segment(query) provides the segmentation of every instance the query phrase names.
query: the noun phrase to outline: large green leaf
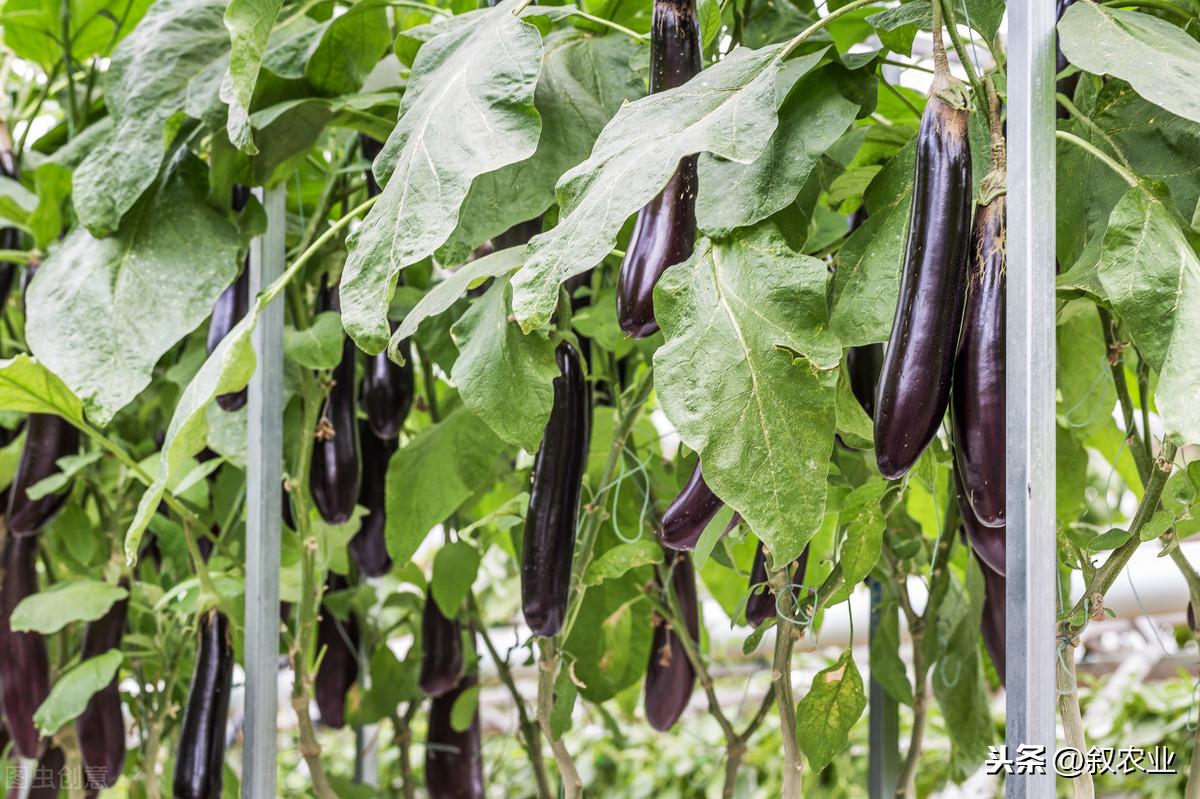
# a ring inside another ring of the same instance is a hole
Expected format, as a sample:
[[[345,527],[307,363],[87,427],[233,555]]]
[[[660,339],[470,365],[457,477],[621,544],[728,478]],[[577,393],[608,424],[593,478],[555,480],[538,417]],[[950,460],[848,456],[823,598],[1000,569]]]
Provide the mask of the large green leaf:
[[[1196,252],[1199,238],[1175,211],[1166,187],[1161,184],[1131,187],[1113,210],[1098,256],[1092,264],[1084,260],[1059,279],[1060,290],[1067,292],[1083,291],[1110,305],[1120,315],[1140,352],[1160,374],[1155,399],[1166,433],[1186,443],[1200,442],[1200,365],[1194,356],[1196,340],[1200,340],[1200,257]]]
[[[1058,24],[1060,47],[1071,63],[1086,71],[1099,75],[1110,75],[1128,81],[1143,97],[1173,113],[1200,123],[1200,93],[1195,89],[1200,83],[1200,43],[1171,23],[1151,15],[1135,11],[1107,7],[1091,2],[1078,2],[1069,7]]]
[[[517,0],[505,0],[495,8],[472,17],[472,22],[444,33],[422,47],[411,72],[398,123],[375,164],[376,175],[386,184],[379,200],[350,239],[350,251],[341,281],[343,320],[347,330],[368,353],[383,350],[390,333],[386,315],[399,270],[432,254],[452,234],[471,183],[479,176],[529,157],[535,151],[542,123],[533,103],[543,49],[537,28],[511,14]]]
[[[224,23],[229,32],[231,47],[229,65],[220,89],[221,99],[229,105],[227,132],[231,142],[249,155],[257,154],[258,150],[252,138],[249,110],[268,41],[282,4],[282,0],[230,0],[224,15]]]
[[[191,81],[206,71],[222,66],[229,53],[229,36],[223,22],[225,0],[158,0],[133,32],[119,45],[103,78],[107,107],[115,122],[111,136],[101,141],[86,157],[74,174],[74,203],[81,221],[97,236],[105,236],[116,230],[122,217],[153,182],[164,157],[164,129],[172,116],[185,110]]]
[[[477,574],[480,563],[480,553],[474,546],[464,541],[456,541],[442,547],[434,558],[432,578],[430,584],[431,593],[443,616],[451,619],[456,618]]]
[[[645,671],[650,657],[653,630],[650,605],[642,597],[642,587],[631,573],[622,578],[604,581],[601,585],[589,589],[564,647],[574,675],[581,682],[580,693],[592,702],[604,702],[635,683]]]
[[[786,67],[778,58],[781,47],[776,46],[755,50],[740,48],[681,87],[649,96],[624,106],[601,133],[588,159],[562,177],[557,188],[561,210],[559,224],[531,241],[526,263],[514,278],[514,316],[527,331],[545,324],[554,310],[560,283],[595,266],[611,251],[624,221],[648,202],[667,184],[681,157],[706,151],[730,161],[749,164],[761,155],[777,125],[776,97],[787,92],[793,82],[819,62],[824,51],[802,56]]]
[[[45,700],[35,712],[34,721],[44,735],[53,735],[65,724],[82,714],[92,696],[113,681],[123,660],[123,655],[119,649],[111,649],[104,654],[85,660],[60,677]]]
[[[850,651],[845,651],[834,664],[816,674],[809,692],[797,705],[797,740],[815,774],[826,767],[837,754],[846,748],[850,731],[867,705],[862,679]]]
[[[793,202],[824,152],[838,140],[855,119],[860,105],[842,96],[834,73],[842,67],[831,65],[803,78],[794,85],[779,110],[779,123],[761,156],[748,165],[707,155],[699,160],[699,191],[696,208],[699,229],[717,238],[726,235],[734,228],[752,225],[774,214]]]
[[[97,580],[82,579],[58,583],[46,590],[26,597],[13,609],[10,624],[13,631],[31,631],[51,636],[70,623],[80,621],[91,622],[103,617],[114,604],[128,596],[128,592],[125,588]]]
[[[666,271],[655,292],[656,314],[667,340],[654,357],[656,389],[663,409],[687,445],[700,453],[706,481],[717,495],[739,513],[773,553],[776,564],[792,561],[821,525],[824,512],[827,474],[834,433],[836,377],[842,349],[828,327],[825,296],[828,272],[822,261],[790,251],[775,228],[766,224],[739,232],[726,242],[699,241],[692,259]]]
[[[69,0],[65,2],[50,0],[5,0],[0,11],[0,34],[8,48],[18,55],[36,63],[48,73],[61,64],[63,57],[62,39],[65,21],[70,35],[72,57],[78,64],[96,55],[107,56],[114,45],[136,25],[153,0]]]
[[[348,94],[358,90],[391,42],[387,13],[388,4],[382,0],[359,0],[346,11],[331,20],[308,60],[304,74],[309,83],[321,93],[330,96]]]
[[[444,521],[457,510],[494,474],[504,444],[484,422],[464,407],[459,407],[437,424],[427,429],[393,455],[388,465],[386,507],[387,538],[388,550],[398,566],[407,563],[431,529]]]
[[[60,378],[43,365],[23,353],[12,358],[0,362],[0,410],[24,413],[49,413],[57,415],[77,425],[83,423],[83,410],[81,400],[73,394]]]
[[[535,331],[525,336],[510,318],[511,285],[506,280],[495,282],[482,298],[478,299],[450,330],[459,353],[450,378],[458,388],[465,405],[484,420],[501,439],[533,453],[540,444],[553,401],[553,380],[558,374],[554,345],[543,332]]]
[[[96,239],[84,227],[77,228],[43,263],[27,294],[27,339],[33,354],[67,383],[83,401],[89,417],[103,426],[150,383],[154,367],[161,356],[208,317],[215,300],[237,274],[239,238],[235,227],[205,204],[203,198],[178,177],[156,192],[146,196],[123,221],[115,237]]]

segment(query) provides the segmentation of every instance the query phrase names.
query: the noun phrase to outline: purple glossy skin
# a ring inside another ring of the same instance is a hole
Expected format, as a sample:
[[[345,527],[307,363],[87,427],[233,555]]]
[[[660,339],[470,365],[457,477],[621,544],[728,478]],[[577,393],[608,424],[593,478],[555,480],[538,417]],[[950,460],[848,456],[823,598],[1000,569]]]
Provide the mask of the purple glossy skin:
[[[944,103],[934,93],[940,89],[936,80],[921,123],[918,139],[914,187],[908,239],[893,327],[886,351],[877,394],[874,432],[877,464],[884,478],[897,479],[909,470],[937,433],[949,402],[953,368],[963,310],[972,203],[971,162],[967,133],[967,114]]]
[[[345,726],[345,700],[348,692],[357,679],[359,670],[358,650],[361,638],[357,620],[353,611],[345,622],[339,619],[322,604],[318,628],[318,653],[323,649],[324,653],[315,680],[315,698],[320,714],[321,723],[337,730]],[[349,585],[343,576],[331,573],[326,586],[326,592],[343,590]]]
[[[956,459],[965,495],[979,523],[992,528],[1005,526],[1005,259],[1006,251],[1005,198],[1001,196],[977,210],[972,238],[972,255],[968,281],[966,309],[953,381],[952,420]]]
[[[683,551],[692,550],[708,525],[720,510],[724,503],[713,493],[704,480],[699,461],[684,487],[663,514],[660,525],[660,542],[669,549]]]
[[[477,684],[477,677],[469,675],[450,691],[432,700],[429,713],[425,766],[426,786],[431,799],[485,799],[481,745],[481,732],[478,709],[473,717],[470,726],[463,732],[456,731],[451,724],[451,712],[455,701],[462,692]]]
[[[345,337],[341,361],[332,373],[333,385],[326,399],[313,448],[310,475],[310,488],[316,508],[327,523],[336,525],[344,523],[350,519],[360,494],[361,484],[361,470],[358,423],[356,418],[355,375],[357,349],[352,339]],[[321,310],[340,310],[335,289],[323,287],[318,305]]]
[[[231,285],[226,288],[218,298],[214,306],[207,339],[207,351],[210,355],[230,331],[247,314],[249,303],[249,264],[247,259],[240,274]],[[225,411],[235,411],[244,406],[247,400],[247,390],[243,389],[237,392],[220,395],[216,398],[218,405]]]
[[[391,571],[392,561],[386,547],[386,477],[388,462],[397,448],[396,440],[383,440],[376,436],[367,422],[360,422],[360,441],[363,461],[362,480],[359,503],[369,511],[362,519],[360,529],[351,540],[349,548],[360,573],[368,577],[378,577]]]
[[[173,799],[220,799],[222,792],[225,745],[225,731],[231,688],[234,658],[228,617],[213,609],[201,619],[198,650],[178,747],[173,784]]]
[[[35,778],[30,782],[31,788],[27,795],[29,799],[58,799],[62,786],[62,777],[66,762],[65,752],[59,747],[52,744],[42,755],[38,761],[34,774]],[[19,791],[14,791],[12,795],[16,795]]]
[[[12,288],[18,268],[16,264],[9,262],[0,262],[0,309],[5,304]],[[0,143],[0,174],[13,179],[18,179],[18,172],[15,158],[10,148]],[[17,227],[0,227],[0,249],[7,250],[21,250],[21,232]]]
[[[757,548],[749,579],[749,586],[756,589],[748,598],[746,606],[746,619],[751,626],[756,627],[768,619],[775,616],[777,612],[775,597],[767,584],[768,576],[766,567],[764,547],[760,540]],[[803,582],[806,571],[809,551],[807,544],[793,565],[792,581],[798,585],[793,590],[793,596],[798,599],[800,592],[799,584]]]
[[[979,559],[985,582],[985,595],[981,625],[982,633],[985,645],[999,676],[1002,686],[1005,682],[1006,628],[1005,623],[1006,587],[1006,578],[992,570],[980,557]]]
[[[876,393],[884,358],[884,346],[880,342],[867,345],[852,347],[847,351],[847,369],[852,392],[869,417],[874,418],[875,410]]]
[[[979,523],[967,499],[957,467],[952,470],[954,474],[957,501],[963,526],[967,540],[972,549],[991,570],[1002,575],[1006,575],[1006,528],[988,527]]]
[[[645,681],[644,708],[648,721],[655,730],[666,731],[673,726],[685,710],[693,691],[695,672],[674,629],[663,620],[657,618]],[[692,641],[699,641],[699,620],[694,568],[688,554],[664,550],[670,563],[673,557],[672,585]]]
[[[409,350],[409,341],[405,339],[400,348],[405,361],[403,366],[397,364],[389,358],[386,352],[367,356],[362,384],[362,402],[372,433],[379,438],[393,441],[397,438],[412,407],[414,396],[414,372]]]
[[[57,464],[58,459],[77,453],[79,448],[79,430],[60,417],[49,414],[29,414],[26,424],[26,438],[17,471],[9,492],[6,521],[10,533],[16,537],[33,536],[42,530],[53,518],[63,506],[69,493],[69,488],[33,501],[27,495],[28,489],[59,471]]]
[[[551,636],[559,632],[565,616],[582,486],[590,439],[590,390],[586,381],[580,356],[570,344],[564,341],[556,349],[556,359],[561,374],[553,380],[553,406],[533,467],[529,502],[525,525],[521,574],[523,615],[528,625],[536,635]]]
[[[4,549],[3,579],[0,585],[0,689],[2,693],[4,714],[15,752],[26,758],[38,758],[41,738],[33,719],[34,713],[49,694],[49,666],[45,640],[40,634],[28,632],[13,632],[8,624],[12,611],[26,597],[38,591],[36,571],[37,538],[8,536]]]
[[[84,711],[76,720],[76,731],[81,751],[84,772],[85,788],[96,790],[113,786],[121,774],[125,756],[125,732],[118,681],[116,677],[92,697]],[[120,646],[126,620],[129,601],[127,597],[112,606],[106,615],[87,626],[82,654],[84,660],[101,655]],[[123,580],[121,586],[128,589],[128,582]]]
[[[618,321],[626,336],[643,339],[658,330],[653,307],[653,290],[663,272],[669,267],[685,260],[692,254],[696,230],[695,201],[698,185],[696,156],[688,156],[680,160],[676,171],[662,191],[639,211],[619,274],[616,296]],[[655,0],[651,34],[651,57],[650,92],[655,93],[680,87],[701,70],[701,47],[695,3],[691,0]]]
[[[422,657],[419,684],[423,692],[430,696],[441,696],[455,687],[463,676],[464,662],[460,621],[456,618],[451,620],[444,616],[429,592],[427,592],[422,620]]]

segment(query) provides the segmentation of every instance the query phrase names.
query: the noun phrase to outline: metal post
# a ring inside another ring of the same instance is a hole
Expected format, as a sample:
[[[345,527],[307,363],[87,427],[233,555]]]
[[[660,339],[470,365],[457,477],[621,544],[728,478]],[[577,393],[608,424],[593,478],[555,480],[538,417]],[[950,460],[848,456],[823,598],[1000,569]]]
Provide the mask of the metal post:
[[[1054,114],[1055,4],[1046,0],[1012,0],[1008,3],[1010,52],[1008,82],[1008,239],[1006,363],[1007,451],[1007,626],[1007,757],[1016,758],[1024,747],[1040,747],[1048,765],[1044,774],[1007,775],[1005,795],[1011,799],[1052,798],[1055,794],[1053,762],[1055,739],[1055,596],[1056,570],[1055,529],[1055,121]]]
[[[894,796],[899,769],[899,715],[897,702],[887,694],[872,673],[869,688],[869,764],[868,783],[869,799],[888,799]],[[871,604],[870,625],[870,639],[874,640],[881,618],[882,591],[879,583],[872,579],[870,583]],[[894,615],[899,612],[893,605],[888,612]]]
[[[245,632],[246,712],[242,799],[259,799],[276,796],[277,709],[280,619],[279,615],[283,398],[283,302],[277,299],[260,314],[252,339],[258,365],[249,385],[248,401]],[[250,252],[250,292],[253,297],[283,272],[285,256],[286,189],[254,190],[267,212],[267,233],[253,240]]]

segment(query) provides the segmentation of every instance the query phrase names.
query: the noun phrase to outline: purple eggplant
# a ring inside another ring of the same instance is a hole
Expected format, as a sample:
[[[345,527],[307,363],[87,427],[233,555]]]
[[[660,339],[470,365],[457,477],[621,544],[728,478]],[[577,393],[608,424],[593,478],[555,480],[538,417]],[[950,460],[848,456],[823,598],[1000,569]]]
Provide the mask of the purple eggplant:
[[[972,204],[972,175],[966,111],[954,108],[938,96],[948,87],[947,77],[937,75],[918,132],[915,176],[907,246],[902,266],[898,302],[880,376],[874,420],[876,461],[882,475],[892,480],[905,474],[936,435],[949,404],[952,375],[963,311]]]
[[[351,338],[346,337],[340,362],[333,372],[333,384],[324,405],[315,435],[309,483],[315,506],[325,521],[330,524],[342,524],[349,520],[360,495],[361,477],[358,425],[356,417],[355,374],[357,348]],[[336,288],[325,285],[322,289],[319,304],[320,310],[340,310]]]
[[[749,579],[749,584],[752,590],[746,605],[746,619],[750,625],[756,627],[768,619],[776,615],[777,609],[776,599],[767,583],[768,577],[763,544],[759,541]],[[793,588],[793,596],[798,602],[801,591],[799,585],[803,582],[806,571],[809,551],[807,544],[798,558],[794,561],[791,580],[795,584]]]
[[[4,546],[3,580],[0,586],[0,689],[2,693],[4,714],[15,752],[25,758],[35,758],[39,755],[41,739],[34,720],[34,713],[49,694],[49,663],[45,640],[40,634],[33,632],[14,632],[9,624],[12,611],[22,600],[38,591],[36,570],[37,538],[8,536]]]
[[[0,175],[16,180],[18,176],[17,163],[6,136],[0,139]],[[4,306],[11,291],[18,268],[16,264],[5,261],[0,261],[0,310]],[[0,250],[21,250],[21,230],[13,226],[0,227]]]
[[[957,464],[965,495],[978,521],[987,527],[1003,527],[1005,523],[1005,320],[1006,201],[1003,194],[977,210],[972,238],[972,250],[965,314],[953,379],[952,426]]]
[[[385,352],[375,355],[367,356],[365,373],[362,382],[362,402],[370,427],[376,437],[393,442],[397,438],[412,407],[414,396],[414,377],[413,366],[409,351],[409,343],[406,339],[400,346],[406,364],[401,366],[392,361]]]
[[[876,394],[884,357],[884,346],[880,343],[850,347],[847,353],[847,370],[852,392],[868,416],[874,419]]]
[[[65,773],[66,759],[64,751],[59,746],[51,744],[38,760],[30,779],[30,790],[26,795],[27,799],[58,799],[64,782],[63,777]],[[15,791],[12,795],[16,795],[19,791]]]
[[[125,729],[117,676],[90,699],[84,711],[76,720],[76,732],[80,747],[84,772],[85,788],[95,790],[111,787],[121,775],[125,756]],[[84,660],[101,655],[120,646],[127,615],[129,601],[128,597],[117,602],[101,619],[89,624],[85,632],[82,656]],[[128,589],[128,581],[122,580],[121,586]]]
[[[422,657],[419,683],[423,692],[430,696],[439,696],[454,688],[463,676],[464,666],[461,626],[457,618],[449,619],[444,616],[434,600],[431,593],[427,591],[422,620]]]
[[[670,729],[683,713],[691,697],[696,675],[675,629],[664,619],[656,618],[651,651],[645,681],[644,707],[647,719],[654,729],[664,731]],[[671,567],[673,588],[691,640],[699,643],[699,618],[694,569],[689,554],[664,550]]]
[[[57,461],[61,458],[78,453],[80,439],[78,429],[57,415],[36,413],[29,415],[26,425],[26,438],[16,474],[9,492],[7,520],[9,532],[18,537],[35,535],[45,527],[65,504],[69,489],[50,494],[35,500],[28,497],[28,489],[59,471]]]
[[[556,357],[560,375],[553,380],[553,405],[533,467],[529,502],[524,531],[521,577],[523,617],[536,635],[553,636],[561,628],[566,612],[582,486],[589,450],[591,414],[590,392],[580,357],[572,345],[564,340],[557,346]]]
[[[479,713],[477,708],[467,729],[461,732],[454,729],[451,723],[453,705],[460,695],[477,684],[477,677],[468,674],[453,689],[433,699],[429,710],[428,733],[425,754],[425,771],[426,785],[430,799],[485,799]]]
[[[976,552],[985,581],[985,596],[981,626],[984,643],[999,676],[1002,685],[1005,681],[1006,625],[1005,619],[1006,597],[1006,577],[993,571]]]
[[[973,550],[990,569],[1002,575],[1006,574],[1006,528],[988,527],[980,523],[966,498],[962,481],[957,468],[953,468],[957,501],[959,510],[967,540]]]
[[[214,306],[207,339],[207,352],[211,355],[218,345],[247,313],[249,305],[249,260],[248,255],[238,276],[219,296]],[[220,395],[216,398],[218,406],[227,411],[235,411],[244,406],[247,400],[247,389],[244,388],[237,392]],[[249,189],[242,185],[234,185],[232,192],[232,207],[235,212],[240,212],[248,202],[250,195]]]
[[[684,487],[662,515],[660,526],[660,542],[668,548],[681,551],[694,549],[703,532],[724,504],[709,488],[702,475],[701,464],[698,462]]]
[[[199,644],[179,741],[173,783],[173,799],[221,799],[225,750],[225,733],[234,662],[229,619],[218,610],[209,610],[200,619]]]
[[[361,637],[357,619],[352,611],[344,622],[322,605],[318,629],[318,651],[324,650],[315,681],[315,697],[320,713],[321,722],[330,728],[341,729],[345,724],[345,701],[350,688],[358,680],[359,664],[358,653]],[[348,583],[342,575],[330,574],[326,591],[339,591],[348,587]]]
[[[636,338],[648,337],[658,330],[653,307],[653,290],[663,272],[691,256],[696,233],[695,200],[698,188],[697,159],[692,155],[681,159],[675,172],[661,192],[639,211],[619,273],[616,297],[618,322],[626,335]],[[655,93],[682,86],[701,71],[701,47],[695,0],[654,0],[651,39],[650,92]]]
[[[359,504],[367,509],[367,514],[362,517],[360,529],[351,540],[349,548],[360,573],[368,577],[378,577],[391,571],[392,561],[386,547],[386,475],[389,460],[397,448],[397,440],[384,440],[377,437],[366,422],[360,422],[360,443],[362,448],[363,470]]]

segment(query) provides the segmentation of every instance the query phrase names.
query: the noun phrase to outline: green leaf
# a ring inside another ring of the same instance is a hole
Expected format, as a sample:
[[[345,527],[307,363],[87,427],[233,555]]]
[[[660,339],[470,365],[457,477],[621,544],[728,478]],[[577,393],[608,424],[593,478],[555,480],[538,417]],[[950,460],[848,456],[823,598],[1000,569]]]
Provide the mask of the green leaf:
[[[824,513],[826,480],[835,422],[834,400],[840,345],[827,327],[825,294],[828,270],[821,261],[792,252],[771,225],[739,231],[727,242],[700,241],[691,259],[666,271],[655,292],[656,315],[667,340],[654,357],[656,390],[663,410],[688,446],[700,453],[708,486],[741,516],[770,549],[775,563],[791,562],[820,527]]]
[[[845,651],[832,666],[817,673],[813,680],[811,689],[797,707],[797,737],[800,748],[805,754],[814,773],[819,772],[840,752],[848,746],[849,732],[867,705],[862,680],[850,651]]]
[[[1151,15],[1135,11],[1106,7],[1093,3],[1074,3],[1064,14],[1058,25],[1060,47],[1072,64],[1096,75],[1110,75],[1128,81],[1141,96],[1165,109],[1195,122],[1200,122],[1200,95],[1194,89],[1200,82],[1200,43],[1171,23]]]
[[[1115,549],[1123,545],[1131,536],[1131,531],[1118,528],[1113,528],[1101,534],[1096,535],[1089,540],[1087,548],[1088,552],[1097,552],[1111,550]]]
[[[391,42],[387,12],[388,4],[379,0],[359,0],[346,11],[331,20],[306,65],[304,73],[309,83],[323,95],[333,97],[358,91]]]
[[[37,196],[22,185],[19,180],[0,174],[0,219],[4,219],[23,227],[27,226],[29,217],[36,207],[37,203]]]
[[[476,684],[463,689],[456,697],[451,709],[450,720],[451,727],[456,731],[463,732],[467,730],[475,720],[478,712],[480,686]]]
[[[124,588],[101,581],[88,579],[78,579],[58,583],[46,590],[26,597],[13,609],[10,621],[12,630],[20,632],[37,632],[43,635],[51,635],[64,628],[67,624],[80,621],[89,622],[103,617],[115,603],[127,597],[129,592]]]
[[[514,314],[524,330],[532,330],[548,321],[555,307],[559,284],[592,268],[611,252],[623,223],[662,190],[683,157],[704,151],[746,165],[761,156],[777,125],[776,97],[790,89],[790,85],[822,58],[822,52],[799,56],[785,67],[777,57],[781,47],[775,46],[757,50],[738,48],[685,85],[624,105],[602,132],[587,160],[561,177],[557,189],[561,211],[557,226],[532,240],[526,262],[514,279]]]
[[[847,586],[854,586],[869,574],[881,556],[883,535],[885,524],[880,504],[889,487],[885,480],[873,479],[863,485],[855,488],[843,499],[840,517],[846,528],[846,535],[840,554],[840,562],[843,570],[844,582]]]
[[[605,701],[637,682],[644,672],[649,661],[652,635],[651,611],[648,603],[644,601],[640,586],[631,573],[622,578],[607,581],[588,589],[571,633],[563,648],[572,656],[575,675],[582,684],[578,690],[587,700],[598,703]]]
[[[572,714],[578,694],[578,688],[571,678],[570,666],[561,669],[555,680],[553,702],[550,714],[550,735],[553,741],[561,740],[562,735],[571,727]]]
[[[439,550],[434,559],[431,586],[432,595],[443,615],[448,618],[458,617],[463,602],[476,576],[480,562],[480,554],[475,547],[465,541],[457,541],[445,545]]]
[[[39,481],[27,489],[26,494],[29,499],[35,501],[58,492],[67,486],[73,476],[88,466],[103,457],[103,450],[97,449],[80,454],[65,456],[56,461],[58,471]]]
[[[1175,516],[1172,512],[1165,510],[1158,510],[1143,526],[1140,532],[1140,540],[1144,542],[1150,541],[1166,533],[1175,524]]]
[[[103,654],[83,661],[58,679],[48,696],[34,714],[34,721],[43,734],[49,736],[54,734],[65,724],[82,714],[92,696],[111,683],[115,678],[123,659],[122,651],[114,648]]]
[[[123,221],[115,237],[96,239],[86,229],[78,228],[44,261],[29,289],[26,334],[32,353],[66,382],[83,401],[88,416],[102,426],[150,384],[155,365],[166,352],[210,315],[214,301],[237,275],[239,243],[236,229],[179,178],[144,199]]]
[[[842,67],[831,64],[796,82],[779,109],[779,122],[763,153],[749,165],[708,155],[699,159],[699,192],[696,205],[697,224],[702,231],[717,238],[723,237],[735,228],[752,225],[774,214],[793,202],[824,152],[837,141],[853,122],[860,106],[840,93],[835,75]]]
[[[470,185],[478,176],[529,157],[535,151],[542,124],[534,106],[534,92],[543,52],[538,29],[511,14],[517,0],[504,0],[499,6],[473,16],[470,22],[438,36],[420,49],[401,103],[400,120],[375,163],[375,173],[387,185],[361,226],[349,238],[350,249],[340,285],[345,328],[366,352],[380,352],[388,339],[387,309],[400,270],[432,254],[453,232]]]
[[[953,585],[942,605],[939,617],[937,642],[941,650],[934,667],[932,678],[933,690],[943,714],[952,748],[952,758],[959,780],[964,779],[986,755],[988,745],[993,742],[994,730],[985,689],[979,644],[984,592],[983,577],[976,559],[969,560],[965,590]],[[945,632],[947,618],[955,617],[957,621]]]
[[[95,236],[106,236],[116,230],[122,217],[154,181],[164,157],[164,128],[171,117],[185,109],[192,83],[203,71],[221,67],[229,52],[230,39],[223,22],[226,0],[157,0],[134,31],[119,45],[103,78],[105,101],[115,124],[111,134],[90,151],[74,174],[74,204],[80,219]]]
[[[0,362],[0,410],[24,413],[50,413],[61,417],[78,426],[83,424],[82,403],[60,379],[43,365],[23,353]]]
[[[289,327],[284,333],[284,349],[287,356],[300,365],[309,369],[324,370],[334,369],[340,362],[342,357],[344,337],[340,314],[335,311],[327,311],[317,315],[309,327],[301,330]]]
[[[1117,401],[1107,357],[1108,353],[1096,308],[1092,302],[1082,299],[1064,303],[1057,316],[1056,344],[1058,353],[1057,366],[1058,423],[1080,440],[1085,440],[1094,430],[1111,422],[1112,411]]]
[[[898,702],[911,706],[913,702],[912,687],[907,675],[907,667],[899,654],[899,619],[895,602],[884,603],[879,610],[879,624],[873,631],[870,640],[870,677],[881,686],[887,694]]]
[[[993,41],[999,31],[1006,8],[1006,0],[961,0],[955,13],[958,18],[955,22],[968,24],[972,28],[980,33],[985,41]]]
[[[619,578],[633,569],[649,564],[662,562],[663,556],[661,547],[657,541],[642,539],[637,541],[619,544],[607,550],[590,564],[583,581],[586,586],[596,586],[607,580]]]
[[[912,56],[912,44],[918,30],[932,30],[932,5],[922,0],[909,2],[869,16],[867,20],[875,30],[881,42],[889,49],[907,56]]]
[[[508,281],[498,281],[451,327],[451,336],[459,351],[450,378],[458,388],[465,405],[486,422],[502,440],[531,452],[536,451],[541,441],[553,402],[553,381],[559,374],[555,354],[555,346],[544,333],[537,330],[525,336],[516,324],[510,320],[510,287]]]
[[[224,14],[224,23],[229,32],[231,44],[229,65],[220,88],[220,99],[228,104],[227,132],[230,142],[248,155],[259,153],[251,134],[249,110],[268,41],[282,5],[282,0],[231,0]]]
[[[107,56],[119,40],[133,28],[145,13],[153,0],[74,0],[69,3],[47,2],[40,0],[6,0],[0,13],[0,25],[6,47],[22,57],[35,62],[48,74],[63,63],[64,49],[61,43],[65,32],[71,44],[71,54],[76,64],[85,63],[94,55]]]
[[[484,422],[464,407],[459,407],[437,424],[425,430],[393,455],[389,463],[387,477],[386,518],[388,549],[397,566],[407,563],[430,530],[460,508],[495,472],[498,457],[504,451],[504,444]]]

